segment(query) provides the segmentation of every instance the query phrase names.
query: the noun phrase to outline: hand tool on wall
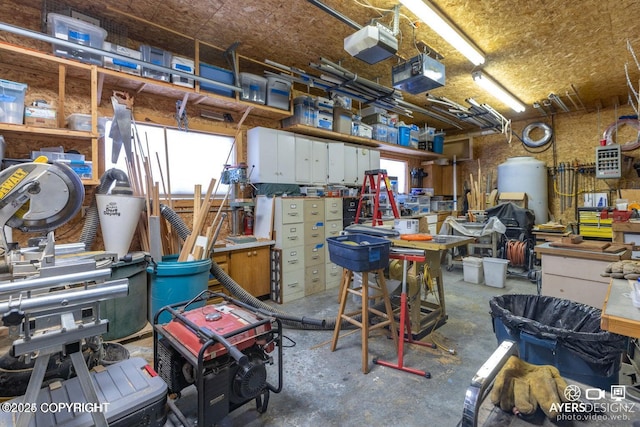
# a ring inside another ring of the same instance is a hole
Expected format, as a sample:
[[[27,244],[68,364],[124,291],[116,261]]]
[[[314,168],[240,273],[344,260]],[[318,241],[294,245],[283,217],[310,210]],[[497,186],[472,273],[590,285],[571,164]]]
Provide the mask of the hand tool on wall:
[[[132,158],[131,138],[131,133],[132,111],[134,99],[128,92],[114,91],[111,99],[114,115],[109,136],[113,140],[112,157],[112,163],[117,163],[120,153],[121,148],[124,144],[125,150],[125,154],[128,160]]]

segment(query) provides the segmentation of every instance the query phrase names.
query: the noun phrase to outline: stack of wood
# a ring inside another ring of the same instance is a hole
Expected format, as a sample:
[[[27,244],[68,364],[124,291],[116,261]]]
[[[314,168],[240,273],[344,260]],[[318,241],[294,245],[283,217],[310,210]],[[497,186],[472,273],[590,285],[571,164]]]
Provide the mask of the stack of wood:
[[[478,161],[478,169],[477,180],[474,180],[473,174],[470,174],[470,191],[467,195],[467,199],[469,210],[476,211],[484,211],[486,207],[486,193],[483,187],[482,173],[479,160]]]

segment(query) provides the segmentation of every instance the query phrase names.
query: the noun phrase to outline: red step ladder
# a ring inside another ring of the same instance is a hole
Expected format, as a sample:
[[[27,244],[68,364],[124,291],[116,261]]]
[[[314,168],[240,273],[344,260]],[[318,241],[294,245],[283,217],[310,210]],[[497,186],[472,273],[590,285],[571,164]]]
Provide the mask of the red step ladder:
[[[388,177],[387,171],[384,169],[378,169],[374,170],[369,170],[365,172],[358,205],[355,218],[358,224],[362,210],[363,201],[366,201],[367,197],[372,196],[374,197],[373,216],[373,226],[379,225],[383,225],[382,216],[380,212],[380,200],[381,186],[384,184],[389,202],[395,218],[400,218],[399,212],[396,204]],[[366,191],[368,186],[369,192]]]

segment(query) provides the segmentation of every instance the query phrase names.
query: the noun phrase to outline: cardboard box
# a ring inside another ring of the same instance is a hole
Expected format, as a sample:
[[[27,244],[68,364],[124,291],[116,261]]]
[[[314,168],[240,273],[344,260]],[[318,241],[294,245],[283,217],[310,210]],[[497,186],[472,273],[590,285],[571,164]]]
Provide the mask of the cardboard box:
[[[27,106],[25,109],[25,125],[40,127],[51,128],[57,128],[57,111],[54,109],[31,106]]]
[[[527,209],[527,194],[524,192],[504,192],[499,194],[499,202],[502,203],[511,202],[522,208]]]

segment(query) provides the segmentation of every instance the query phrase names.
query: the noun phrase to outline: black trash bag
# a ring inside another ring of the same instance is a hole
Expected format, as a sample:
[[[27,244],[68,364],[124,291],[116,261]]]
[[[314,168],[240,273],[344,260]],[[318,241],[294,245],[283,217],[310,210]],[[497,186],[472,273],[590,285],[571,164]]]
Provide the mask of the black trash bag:
[[[540,339],[555,340],[565,348],[587,362],[597,365],[603,365],[612,364],[619,360],[621,353],[626,350],[628,338],[623,336],[605,331],[600,328],[601,316],[601,310],[587,305],[564,299],[546,296],[509,294],[495,297],[490,302],[491,314],[493,318],[500,318],[507,328],[514,330],[526,332]]]

